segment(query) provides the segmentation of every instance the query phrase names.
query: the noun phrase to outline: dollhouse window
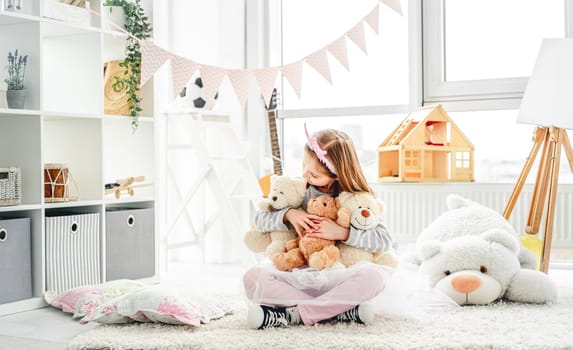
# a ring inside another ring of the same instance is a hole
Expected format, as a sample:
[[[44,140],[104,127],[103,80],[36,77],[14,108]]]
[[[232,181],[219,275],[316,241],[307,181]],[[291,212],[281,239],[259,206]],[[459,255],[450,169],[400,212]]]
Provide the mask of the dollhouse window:
[[[468,152],[455,152],[455,163],[457,168],[469,168],[470,166],[470,153]]]
[[[420,151],[405,151],[405,160],[404,158],[405,163],[404,163],[407,168],[417,168],[419,167],[420,155]]]

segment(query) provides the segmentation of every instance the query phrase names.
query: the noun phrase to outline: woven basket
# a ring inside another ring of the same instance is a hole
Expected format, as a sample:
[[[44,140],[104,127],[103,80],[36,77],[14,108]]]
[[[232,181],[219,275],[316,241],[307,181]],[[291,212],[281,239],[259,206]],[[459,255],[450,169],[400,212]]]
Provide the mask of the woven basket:
[[[8,168],[0,168],[0,206],[17,205],[21,204],[21,173],[19,168],[13,167]]]

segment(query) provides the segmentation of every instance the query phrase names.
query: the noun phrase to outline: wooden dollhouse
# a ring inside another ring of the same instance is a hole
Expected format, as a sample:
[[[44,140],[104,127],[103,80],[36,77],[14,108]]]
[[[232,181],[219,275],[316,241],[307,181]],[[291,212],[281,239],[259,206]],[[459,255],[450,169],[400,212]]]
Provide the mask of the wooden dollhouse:
[[[448,115],[440,104],[418,108],[409,114],[379,146],[378,150],[379,158],[379,180],[389,182],[474,182],[474,146]]]

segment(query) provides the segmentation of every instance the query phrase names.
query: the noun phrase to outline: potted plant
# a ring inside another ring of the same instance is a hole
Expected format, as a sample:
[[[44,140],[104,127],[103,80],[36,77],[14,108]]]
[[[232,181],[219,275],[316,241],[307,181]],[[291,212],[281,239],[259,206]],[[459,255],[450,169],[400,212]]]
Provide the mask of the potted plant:
[[[5,79],[7,86],[6,98],[8,107],[13,108],[23,109],[25,100],[25,88],[24,84],[26,67],[27,63],[28,55],[23,56],[19,54],[17,49],[13,54],[9,51],[8,58],[8,63],[7,67],[8,73],[8,78]]]
[[[107,30],[119,30],[114,26],[110,25],[111,22],[121,28],[124,28],[124,17],[123,0],[106,0],[103,4],[104,7],[101,14],[102,18],[102,27]]]
[[[109,3],[123,8],[124,16],[124,26],[129,35],[126,40],[126,56],[123,62],[119,64],[124,70],[123,76],[115,76],[113,85],[114,89],[124,91],[128,96],[129,109],[132,120],[132,127],[135,131],[138,126],[138,117],[141,110],[140,82],[141,72],[141,46],[139,40],[144,40],[151,37],[152,28],[141,4],[141,0],[106,0],[106,4]]]

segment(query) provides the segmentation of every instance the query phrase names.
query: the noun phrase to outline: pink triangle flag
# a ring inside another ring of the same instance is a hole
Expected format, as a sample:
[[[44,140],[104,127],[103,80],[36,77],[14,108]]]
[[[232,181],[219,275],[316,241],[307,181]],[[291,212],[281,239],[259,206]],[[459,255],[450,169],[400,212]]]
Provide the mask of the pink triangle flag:
[[[365,42],[364,27],[363,22],[361,21],[347,33],[348,38],[354,42],[365,54],[367,54],[366,41]]]
[[[332,84],[332,81],[330,73],[330,69],[326,53],[326,49],[322,49],[312,54],[305,59],[308,64],[312,67],[327,80]]]
[[[346,40],[344,36],[342,36],[327,47],[328,51],[345,67],[348,72],[349,70],[349,63],[348,59],[347,50]]]
[[[229,79],[232,86],[233,87],[241,105],[241,107],[244,107],[246,101],[248,96],[249,88],[249,79],[251,75],[251,72],[246,70],[227,70],[227,76]]]
[[[141,81],[140,83],[142,87],[154,74],[169,58],[169,53],[148,41],[142,40],[141,43]]]
[[[213,101],[214,103],[214,98],[226,74],[225,70],[218,67],[206,65],[200,65],[199,69],[203,86],[203,92],[202,94],[207,102],[207,106],[211,106]]]
[[[283,66],[281,70],[283,75],[289,83],[297,95],[299,99],[301,95],[302,73],[302,61],[299,61]]]
[[[275,86],[276,77],[278,72],[278,67],[269,67],[271,68],[258,69],[254,70],[253,73],[265,102],[266,107],[271,100],[273,90]]]
[[[378,36],[379,32],[379,4],[377,4],[373,10],[365,17],[365,21],[374,31]]]
[[[172,74],[173,88],[173,93],[175,97],[185,87],[187,83],[192,77],[197,68],[196,64],[190,60],[176,55],[171,55]]]
[[[383,3],[398,13],[403,16],[403,13],[401,7],[400,0],[379,0]]]

